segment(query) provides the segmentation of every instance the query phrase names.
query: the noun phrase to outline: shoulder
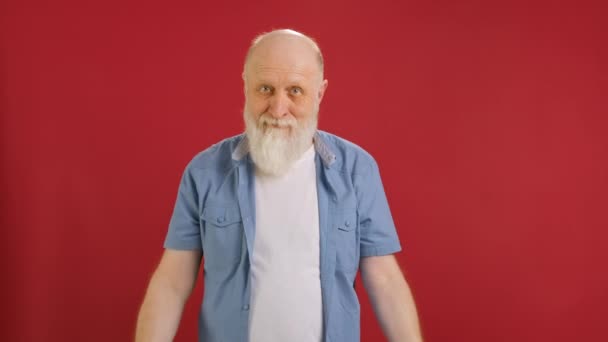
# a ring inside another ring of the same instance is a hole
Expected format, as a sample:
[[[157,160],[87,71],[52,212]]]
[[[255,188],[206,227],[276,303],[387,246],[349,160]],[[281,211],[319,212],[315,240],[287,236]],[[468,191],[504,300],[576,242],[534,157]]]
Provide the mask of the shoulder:
[[[326,144],[329,151],[335,155],[335,167],[343,173],[349,173],[355,175],[360,174],[364,174],[377,169],[377,164],[372,155],[360,146],[344,138],[338,136],[331,133],[319,130],[318,135],[325,144]]]
[[[188,168],[192,170],[203,170],[214,169],[220,171],[225,170],[233,166],[233,162],[232,155],[239,143],[243,138],[245,134],[240,134],[222,140],[195,155],[188,165]]]

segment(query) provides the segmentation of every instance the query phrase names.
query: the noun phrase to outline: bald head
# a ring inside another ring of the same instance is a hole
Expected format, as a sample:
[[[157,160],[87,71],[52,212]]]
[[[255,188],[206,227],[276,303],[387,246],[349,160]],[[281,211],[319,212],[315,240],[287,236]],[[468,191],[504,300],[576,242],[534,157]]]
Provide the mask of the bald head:
[[[280,59],[283,63],[286,61],[292,64],[297,64],[302,65],[314,63],[319,74],[322,80],[324,66],[323,57],[320,49],[316,42],[311,38],[299,32],[288,29],[280,29],[258,35],[253,41],[248,50],[245,61],[243,76],[245,77],[249,68],[262,62],[264,64],[271,64]]]

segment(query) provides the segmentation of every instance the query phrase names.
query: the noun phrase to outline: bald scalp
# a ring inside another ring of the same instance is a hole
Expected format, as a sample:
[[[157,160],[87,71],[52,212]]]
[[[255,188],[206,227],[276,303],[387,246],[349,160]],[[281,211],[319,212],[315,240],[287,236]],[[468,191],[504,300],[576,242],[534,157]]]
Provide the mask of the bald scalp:
[[[320,48],[314,39],[302,33],[289,29],[280,29],[260,34],[254,38],[247,52],[244,65],[243,76],[245,76],[248,65],[257,48],[266,42],[278,38],[298,39],[309,44],[310,47],[316,55],[320,73],[322,80],[324,71],[324,60]]]

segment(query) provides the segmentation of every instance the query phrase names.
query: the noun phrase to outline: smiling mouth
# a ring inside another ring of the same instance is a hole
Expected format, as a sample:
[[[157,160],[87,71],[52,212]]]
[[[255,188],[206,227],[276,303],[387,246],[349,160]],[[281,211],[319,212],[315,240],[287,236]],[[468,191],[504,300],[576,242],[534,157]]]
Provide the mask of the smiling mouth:
[[[269,123],[265,124],[265,128],[280,129],[288,129],[289,127],[290,126],[274,124],[267,124]]]

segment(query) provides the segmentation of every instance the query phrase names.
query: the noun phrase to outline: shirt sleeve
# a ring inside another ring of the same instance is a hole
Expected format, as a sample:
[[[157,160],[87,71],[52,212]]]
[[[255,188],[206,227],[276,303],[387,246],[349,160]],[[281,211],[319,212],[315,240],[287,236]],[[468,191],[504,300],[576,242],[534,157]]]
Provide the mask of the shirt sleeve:
[[[189,165],[184,172],[179,186],[177,198],[165,240],[164,247],[168,249],[187,250],[202,250],[202,245],[200,231],[200,219],[198,207],[198,194],[191,166]]]
[[[367,169],[359,174],[355,175],[355,187],[357,192],[359,216],[360,234],[360,257],[377,256],[392,254],[400,251],[401,247],[384,190],[377,164],[373,159]]]

